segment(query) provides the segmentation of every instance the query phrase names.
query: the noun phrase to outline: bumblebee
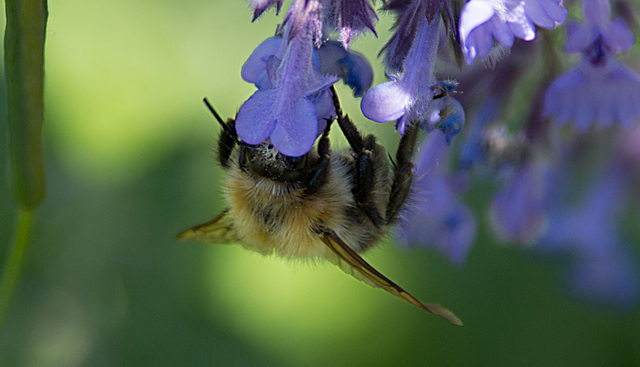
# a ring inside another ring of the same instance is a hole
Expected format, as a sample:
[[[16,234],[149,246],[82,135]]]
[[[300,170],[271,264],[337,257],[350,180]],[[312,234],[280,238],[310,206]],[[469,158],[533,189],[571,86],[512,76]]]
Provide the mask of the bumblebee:
[[[415,149],[418,132],[417,126],[408,126],[399,144],[394,161],[390,163],[384,148],[376,142],[375,135],[362,136],[347,115],[343,115],[335,89],[330,87],[336,114],[336,120],[351,148],[350,152],[336,153],[330,150],[328,134],[333,121],[329,121],[314,150],[300,157],[289,157],[280,153],[267,141],[257,145],[249,145],[241,141],[236,134],[234,119],[223,120],[205,98],[204,102],[222,127],[218,143],[218,160],[227,174],[223,190],[229,206],[211,220],[188,229],[177,235],[178,239],[220,244],[238,243],[246,248],[264,254],[276,254],[290,258],[321,258],[335,264],[347,273],[373,286],[378,287],[430,313],[444,318],[457,325],[463,324],[452,312],[437,304],[424,304],[378,271],[359,255],[378,243],[389,227],[397,223],[411,191],[413,176],[411,159]]]

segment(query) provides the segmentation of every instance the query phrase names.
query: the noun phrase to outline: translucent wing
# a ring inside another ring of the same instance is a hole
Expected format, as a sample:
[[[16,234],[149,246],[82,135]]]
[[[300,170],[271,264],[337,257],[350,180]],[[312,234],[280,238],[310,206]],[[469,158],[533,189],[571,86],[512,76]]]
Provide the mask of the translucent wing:
[[[337,257],[337,259],[327,258],[331,261],[332,259],[342,270],[358,279],[363,281],[375,287],[379,287],[411,304],[437,316],[444,318],[457,325],[462,325],[462,321],[450,311],[438,304],[424,304],[402,288],[386,277],[374,268],[363,259],[331,230],[323,230],[320,234],[322,240],[332,251]]]
[[[207,243],[228,244],[240,241],[235,229],[233,217],[231,215],[228,208],[225,208],[218,216],[207,222],[195,226],[185,230],[179,234],[178,234],[176,238],[182,240],[192,240]]]

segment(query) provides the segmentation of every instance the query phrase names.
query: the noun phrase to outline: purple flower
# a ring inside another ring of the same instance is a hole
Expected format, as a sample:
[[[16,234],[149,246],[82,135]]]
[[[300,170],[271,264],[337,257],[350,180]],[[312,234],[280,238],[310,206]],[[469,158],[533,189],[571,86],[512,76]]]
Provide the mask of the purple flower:
[[[444,137],[440,135],[430,135],[421,150],[416,171],[416,181],[414,185],[415,192],[411,199],[410,207],[404,219],[404,224],[398,233],[399,237],[411,245],[431,246],[448,256],[453,263],[463,263],[475,237],[475,221],[471,212],[460,202],[459,195],[463,188],[465,182],[460,182],[463,177],[452,177],[446,173],[446,166],[450,150]]]
[[[327,41],[317,50],[320,66],[320,72],[323,74],[328,74],[337,76],[343,79],[345,84],[351,87],[356,97],[362,96],[366,90],[370,89],[373,79],[373,71],[367,59],[361,54],[350,50],[346,50],[340,43],[333,41]]]
[[[376,36],[374,23],[379,20],[369,0],[328,0],[328,8],[329,18],[334,27],[339,31],[340,35],[339,39],[345,49],[348,49],[351,39],[364,30],[368,29]]]
[[[540,249],[546,251],[552,250],[566,252],[572,255],[574,263],[569,276],[569,282],[577,295],[588,298],[602,304],[621,306],[625,307],[636,301],[640,293],[638,269],[633,266],[629,253],[619,243],[616,217],[620,210],[621,203],[624,197],[625,177],[620,167],[614,167],[602,173],[598,183],[585,196],[583,202],[572,207],[561,207],[562,203],[555,203],[555,209],[550,213],[548,232],[541,238]]]
[[[412,121],[416,120],[425,121],[431,117],[429,108],[434,95],[432,88],[435,80],[433,73],[433,69],[437,46],[439,20],[437,18],[430,23],[424,18],[421,23],[408,55],[404,61],[402,71],[399,76],[391,76],[392,80],[378,85],[369,90],[363,97],[361,103],[361,108],[364,116],[374,121],[383,122],[396,120],[403,118],[399,123],[398,130],[403,130],[403,120]]]
[[[254,13],[253,17],[252,22],[258,18],[268,9],[276,5],[276,12],[279,13],[282,6],[283,0],[250,0],[251,4],[254,9]]]
[[[285,17],[283,22],[286,26],[285,37],[289,42],[300,33],[305,33],[310,32],[314,43],[319,47],[323,39],[323,28],[322,5],[319,0],[293,0]]]
[[[545,28],[550,29],[565,21],[567,16],[567,11],[561,4],[561,0],[470,0],[463,8],[461,13],[459,30],[464,54],[469,65],[478,57],[483,58],[489,55],[494,43],[494,38],[505,47],[511,47],[515,38],[531,41],[536,37],[535,25]]]
[[[435,127],[442,131],[445,136],[447,144],[450,144],[452,139],[460,133],[465,123],[465,112],[460,102],[453,98],[447,96],[444,108],[439,111],[439,119],[435,125]]]
[[[455,99],[448,96],[440,97],[431,102],[427,110],[424,114],[419,126],[423,127],[428,133],[438,128],[445,136],[447,144],[450,144],[452,139],[459,134],[463,127],[465,122],[465,113],[461,104]],[[458,83],[442,82],[438,82],[431,86],[433,91],[436,90],[435,95],[445,90],[450,94],[455,88]],[[402,135],[404,135],[405,121],[404,115],[397,121],[397,128]]]
[[[575,260],[568,276],[569,283],[576,296],[588,299],[598,304],[606,306],[615,306],[622,309],[630,309],[637,301],[640,295],[640,275],[637,267],[631,259],[631,255],[618,246],[613,246],[607,253],[595,256],[588,254]]]
[[[351,87],[356,97],[360,96],[369,89],[373,80],[373,70],[365,57],[360,53],[350,50],[345,50],[337,41],[325,41],[319,49],[315,49],[312,58],[312,65],[323,75],[332,75],[343,79],[345,84]],[[242,67],[241,72],[242,77],[245,81],[255,84],[259,90],[272,88],[271,80],[276,78],[276,70],[286,50],[287,43],[282,37],[274,36],[262,42],[252,53]]]
[[[388,74],[397,75],[402,71],[404,61],[411,49],[426,18],[427,23],[432,23],[435,19],[439,23],[440,14],[444,20],[445,26],[447,34],[455,33],[453,27],[454,23],[453,14],[449,0],[391,0],[385,2],[384,9],[394,11],[398,17],[396,28],[394,33],[383,49],[385,53],[385,62]]]
[[[563,75],[553,82],[546,93],[545,98],[544,115],[556,117],[558,124],[563,125],[572,120],[578,130],[585,130],[597,121],[600,126],[608,126],[618,121],[625,126],[629,126],[640,119],[640,75],[619,62],[613,58],[609,58],[603,65],[595,65],[588,59],[584,59],[577,67]]]
[[[262,43],[243,67],[242,75],[244,79],[255,83],[259,88],[240,108],[236,121],[236,130],[240,138],[248,144],[260,144],[269,138],[276,149],[285,155],[294,157],[304,155],[311,149],[319,132],[318,118],[322,118],[328,113],[326,109],[326,96],[322,97],[322,91],[337,81],[338,77],[322,75],[319,71],[319,64],[313,62],[315,56],[313,39],[314,23],[313,9],[301,8],[306,0],[296,0],[287,16],[291,23],[286,24],[285,39],[279,40],[272,38]],[[285,41],[294,29],[294,22],[296,32],[289,42]],[[309,1],[308,6],[313,8],[316,3]],[[307,24],[305,28],[301,18],[307,19]]]
[[[255,49],[241,68],[241,77],[247,82],[255,84],[258,89],[262,90],[272,88],[271,78],[276,79],[276,71],[280,61],[286,50],[287,44],[282,37],[274,36],[265,40]]]
[[[540,159],[535,159],[512,169],[509,180],[502,189],[494,198],[491,208],[491,223],[498,236],[504,240],[508,241],[528,243],[537,238],[545,229],[547,216],[547,209],[545,203],[545,180],[547,168],[545,163]]]
[[[573,23],[568,26],[568,37],[565,50],[572,53],[581,52],[585,58],[573,69],[560,77],[551,84],[546,93],[544,111],[546,116],[555,116],[561,126],[572,120],[578,130],[585,130],[597,121],[600,126],[609,126],[617,121],[627,127],[640,119],[640,75],[617,60],[613,52],[627,50],[634,42],[634,37],[622,19],[610,22],[610,10],[608,0],[584,0],[584,9],[586,25]]]
[[[616,214],[620,211],[620,204],[623,197],[624,179],[623,173],[618,170],[612,169],[602,173],[598,183],[585,195],[583,201],[577,205],[567,206],[558,194],[566,195],[566,193],[557,193],[553,196],[556,197],[550,210],[549,225],[547,231],[541,239],[541,244],[544,249],[562,248],[575,253],[587,252],[593,254],[606,254],[610,249],[612,244],[617,242]],[[558,169],[567,169],[563,166]],[[561,182],[555,185],[560,186]]]
[[[569,53],[580,53],[589,52],[597,42],[602,42],[601,45],[609,52],[625,51],[632,47],[635,41],[633,33],[629,29],[625,21],[621,17],[611,22],[611,8],[608,0],[583,0],[583,11],[585,20],[585,24],[581,25],[576,22],[569,23],[567,31],[568,37],[565,47],[565,51]]]

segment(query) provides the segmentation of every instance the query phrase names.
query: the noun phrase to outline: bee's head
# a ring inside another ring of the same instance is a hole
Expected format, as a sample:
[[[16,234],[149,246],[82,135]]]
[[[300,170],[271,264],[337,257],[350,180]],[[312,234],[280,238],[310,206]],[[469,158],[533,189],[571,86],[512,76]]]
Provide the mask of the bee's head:
[[[246,165],[253,171],[262,176],[281,181],[296,181],[308,165],[309,157],[309,153],[299,157],[291,157],[281,154],[268,140],[258,145],[252,146],[247,145],[245,150]]]

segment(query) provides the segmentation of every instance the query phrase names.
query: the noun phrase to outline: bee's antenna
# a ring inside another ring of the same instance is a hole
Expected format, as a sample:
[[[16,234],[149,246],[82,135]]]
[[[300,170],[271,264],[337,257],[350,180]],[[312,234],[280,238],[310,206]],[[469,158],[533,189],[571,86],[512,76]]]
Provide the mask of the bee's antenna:
[[[214,116],[223,128],[224,129],[228,128],[227,127],[225,123],[220,116],[212,106],[209,102],[207,98],[205,97],[203,100],[203,101],[207,107]]]

